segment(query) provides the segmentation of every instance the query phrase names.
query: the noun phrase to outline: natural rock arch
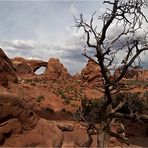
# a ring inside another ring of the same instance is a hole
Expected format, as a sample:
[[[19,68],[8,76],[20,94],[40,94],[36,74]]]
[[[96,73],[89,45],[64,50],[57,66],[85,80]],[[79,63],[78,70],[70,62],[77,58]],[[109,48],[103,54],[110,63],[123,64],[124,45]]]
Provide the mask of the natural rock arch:
[[[13,59],[12,60],[15,65],[17,70],[18,64],[17,63],[21,64],[23,63],[28,66],[23,66],[21,68],[18,72],[21,71],[25,71],[21,73],[24,74],[34,73],[41,67],[46,67],[47,69],[47,65],[48,63],[44,61],[40,60],[35,60],[37,59],[30,60],[19,57],[17,57]],[[29,67],[27,69],[29,70],[26,70],[26,67],[27,67]]]
[[[48,62],[47,64],[47,62],[43,62],[41,63],[35,63],[31,66],[34,73],[39,69],[42,67],[48,68],[47,67]]]
[[[41,66],[39,67],[35,69],[34,68],[34,73],[37,75],[44,74],[45,70],[46,70],[47,66]]]

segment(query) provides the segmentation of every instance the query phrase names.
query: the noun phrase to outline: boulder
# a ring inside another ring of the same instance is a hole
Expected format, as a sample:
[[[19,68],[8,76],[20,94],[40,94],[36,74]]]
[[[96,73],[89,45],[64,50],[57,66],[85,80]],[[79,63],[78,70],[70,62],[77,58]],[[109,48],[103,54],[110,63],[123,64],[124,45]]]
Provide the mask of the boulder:
[[[64,123],[59,123],[57,122],[56,124],[58,128],[62,131],[73,131],[74,129],[74,125],[70,123],[66,123],[62,122]]]
[[[61,131],[57,128],[55,124],[44,119],[39,118],[37,125],[31,130],[24,131],[22,134],[16,134],[12,136],[8,139],[7,140],[2,146],[7,147],[61,147],[63,143],[63,135]]]
[[[46,79],[51,80],[65,80],[71,78],[71,76],[68,72],[66,68],[65,68],[63,64],[60,63],[59,59],[58,59],[53,58],[49,59],[48,63],[47,68],[44,73],[45,74],[43,74]]]
[[[34,113],[31,109],[32,107],[26,104],[26,102],[20,99],[17,96],[7,93],[3,94],[0,94],[0,146],[5,147],[30,147],[34,146],[47,147],[60,147],[62,144],[63,140],[63,136],[61,132],[54,123],[50,122],[46,120],[42,119]]]
[[[3,51],[0,47],[0,85],[2,85],[6,87],[8,86],[8,81],[11,81],[17,83],[18,81],[17,77],[15,72],[16,70],[12,62],[11,61]]]

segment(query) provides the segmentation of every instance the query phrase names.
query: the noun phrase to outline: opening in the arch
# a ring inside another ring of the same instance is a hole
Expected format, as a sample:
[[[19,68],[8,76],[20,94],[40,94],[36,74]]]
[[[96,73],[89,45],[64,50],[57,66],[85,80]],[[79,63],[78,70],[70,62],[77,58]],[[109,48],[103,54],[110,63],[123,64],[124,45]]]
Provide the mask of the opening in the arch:
[[[43,74],[46,69],[46,67],[42,66],[36,70],[35,73],[36,75],[40,75]]]

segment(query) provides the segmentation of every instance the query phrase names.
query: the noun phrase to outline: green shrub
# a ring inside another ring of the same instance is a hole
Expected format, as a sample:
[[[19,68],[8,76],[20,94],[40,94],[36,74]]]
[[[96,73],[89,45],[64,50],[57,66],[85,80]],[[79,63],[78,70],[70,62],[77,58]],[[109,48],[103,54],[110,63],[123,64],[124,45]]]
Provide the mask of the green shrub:
[[[81,107],[79,107],[79,108],[76,112],[74,116],[77,118],[75,119],[82,120],[82,118],[90,122],[95,122],[95,123],[100,121],[100,108],[102,103],[100,102],[103,102],[97,99],[93,100],[83,99],[81,101]]]
[[[37,102],[39,102],[45,99],[43,95],[41,95],[37,97]]]
[[[125,99],[125,103],[122,108],[117,111],[123,113],[128,114],[138,112],[136,113],[141,112],[142,112],[144,107],[142,100],[140,97],[140,94],[138,93],[131,93],[127,92],[129,93],[121,92],[123,93],[117,93],[117,94],[113,96],[113,108],[117,106],[120,102],[121,101]]]
[[[54,110],[48,107],[46,109],[47,112],[53,113],[54,111]]]
[[[143,80],[129,80],[128,83],[128,85],[131,85],[144,87],[148,85],[148,82]]]
[[[148,99],[148,91],[145,91],[143,95],[144,100],[145,99]]]
[[[148,109],[148,91],[145,91],[143,94],[142,98],[145,105],[145,108]]]
[[[66,104],[70,104],[70,98],[66,97],[64,99],[64,103]]]
[[[30,85],[36,86],[36,83],[32,82],[31,81]]]
[[[101,113],[101,108],[104,103],[103,102],[104,99],[103,99],[99,98],[101,99],[96,99],[92,100],[84,99],[81,100],[81,105],[78,109],[74,115],[77,120],[84,120],[84,119],[90,122],[96,123],[101,121],[101,118],[104,118]],[[142,112],[142,111],[144,107],[142,101],[139,97],[140,95],[137,93],[117,93],[117,94],[113,96],[113,100],[112,104],[114,109],[120,102],[121,101],[125,99],[125,103],[122,108],[117,111],[118,112],[126,114]]]

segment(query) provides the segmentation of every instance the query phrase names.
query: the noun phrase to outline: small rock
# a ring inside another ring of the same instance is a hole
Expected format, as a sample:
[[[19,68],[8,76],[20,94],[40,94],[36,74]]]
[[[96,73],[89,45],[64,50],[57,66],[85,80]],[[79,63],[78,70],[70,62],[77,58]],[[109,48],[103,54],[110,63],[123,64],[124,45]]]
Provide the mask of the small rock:
[[[74,129],[74,125],[69,123],[58,123],[56,124],[58,128],[62,131],[73,131]]]

